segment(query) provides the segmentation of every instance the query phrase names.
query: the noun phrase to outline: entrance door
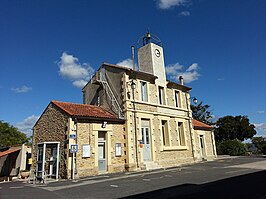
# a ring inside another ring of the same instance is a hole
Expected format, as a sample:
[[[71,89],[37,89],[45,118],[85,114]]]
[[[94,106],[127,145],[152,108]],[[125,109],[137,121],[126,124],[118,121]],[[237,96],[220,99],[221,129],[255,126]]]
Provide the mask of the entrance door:
[[[106,170],[106,141],[105,137],[106,133],[104,132],[99,132],[98,137],[98,168],[99,172],[105,172]]]
[[[200,135],[199,139],[200,137],[200,142],[201,156],[202,160],[206,159],[205,147],[203,146],[205,146],[204,141],[204,137],[205,136],[201,135]]]
[[[151,152],[150,137],[150,131],[149,127],[142,127],[141,129],[142,133],[142,137],[143,151],[143,160],[146,161],[151,161]]]

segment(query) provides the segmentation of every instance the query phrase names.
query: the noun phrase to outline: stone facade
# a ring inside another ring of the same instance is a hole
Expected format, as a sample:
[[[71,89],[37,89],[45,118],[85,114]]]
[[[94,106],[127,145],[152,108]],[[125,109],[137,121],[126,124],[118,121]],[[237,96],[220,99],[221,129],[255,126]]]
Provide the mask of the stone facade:
[[[54,105],[50,103],[40,118],[35,125],[33,129],[33,139],[32,152],[33,150],[32,157],[32,165],[33,169],[36,169],[37,161],[38,143],[49,142],[49,141],[53,142],[56,141],[60,142],[60,152],[59,175],[62,179],[67,177],[67,162],[68,150],[65,145],[67,128],[68,122],[68,118],[66,114],[64,112]],[[45,157],[46,161],[50,156],[51,153],[49,148],[47,148],[46,159]],[[46,165],[45,166],[47,171],[48,168],[46,163]]]
[[[102,173],[108,173],[128,171],[132,171],[140,169],[147,169],[152,165],[153,169],[156,167],[169,167],[192,163],[199,161],[212,159],[216,157],[214,137],[211,128],[194,130],[192,122],[192,113],[190,107],[190,96],[189,92],[191,88],[172,82],[166,80],[164,72],[164,62],[162,48],[155,45],[149,45],[147,51],[154,54],[145,56],[145,48],[140,52],[143,59],[153,59],[148,61],[153,65],[151,69],[149,64],[142,67],[140,71],[104,63],[83,89],[83,103],[98,106],[90,106],[89,110],[93,107],[102,107],[114,116],[117,115],[117,119],[108,120],[97,116],[91,119],[90,115],[81,115],[78,117],[73,113],[65,112],[57,108],[50,104],[34,127],[34,132],[33,147],[35,152],[33,156],[34,165],[36,163],[36,153],[37,143],[45,141],[60,141],[60,176],[69,178],[72,177],[73,170],[80,177],[95,175]],[[69,153],[70,146],[78,144],[79,149],[75,155]],[[89,156],[84,157],[85,147],[89,149]]]
[[[121,70],[125,70],[123,76],[119,75],[123,84],[114,89],[120,92],[123,102],[122,106],[125,114],[125,129],[124,133],[126,138],[125,145],[126,150],[125,161],[127,170],[134,170],[145,165],[145,148],[140,147],[142,141],[143,143],[142,130],[142,120],[149,120],[150,158],[149,160],[163,167],[177,166],[178,165],[191,163],[202,160],[199,141],[199,136],[192,126],[192,113],[190,107],[190,97],[188,92],[190,88],[174,83],[170,83],[166,81],[165,85],[159,84],[158,86],[156,78],[149,77],[136,71],[132,71],[118,67],[120,71],[119,74],[121,74]],[[213,138],[209,136],[211,132],[205,130],[204,138],[205,140],[206,153],[205,155],[208,160],[213,158],[216,156],[210,151],[215,151],[214,146],[210,144],[213,140]],[[147,98],[144,102],[142,99],[143,91],[141,90],[142,82],[147,85]],[[161,105],[159,102],[159,86],[165,90],[163,95],[165,103]],[[83,88],[85,103],[88,102],[87,97],[89,98],[88,88],[92,89],[93,85]],[[166,122],[166,135],[163,134],[162,123]],[[132,88],[132,81],[136,84],[135,89]],[[167,143],[163,140],[167,138]],[[102,68],[106,67],[104,64]],[[110,65],[115,68],[116,66]],[[136,131],[135,128],[135,122],[136,124]]]
[[[214,135],[212,131],[208,130],[195,130],[196,143],[199,143],[195,146],[197,146],[196,151],[197,149],[197,158],[200,159],[210,160],[214,159],[217,156],[215,148],[216,150],[216,148],[214,140]],[[202,150],[201,144],[201,140],[199,139],[202,139],[203,143],[202,143],[204,148]]]
[[[127,142],[124,127],[124,120],[114,121],[109,120],[104,128],[102,125],[106,119],[99,118],[89,119],[72,115],[56,106],[51,102],[35,125],[33,133],[33,169],[37,169],[38,144],[46,143],[44,170],[49,175],[51,169],[49,163],[52,156],[52,148],[57,147],[56,141],[59,142],[59,153],[60,159],[58,171],[60,178],[71,178],[73,171],[73,157],[74,159],[75,177],[82,177],[96,175],[103,172],[99,170],[98,163],[98,137],[100,132],[105,134],[105,138],[104,139],[106,146],[104,151],[106,159],[106,172],[110,173],[117,172],[122,172],[126,170],[127,156]],[[90,145],[90,157],[83,157],[83,145]],[[76,144],[78,145],[78,151],[73,155],[70,151],[70,146]],[[116,154],[116,146],[118,143],[121,147],[121,154]]]
[[[89,121],[87,122],[80,122],[77,124],[78,128],[78,144],[80,147],[85,144],[89,144],[91,147],[91,156],[86,158],[82,157],[82,149],[80,149],[76,155],[76,167],[78,176],[81,177],[96,175],[100,173],[98,169],[98,133],[101,132],[105,133],[106,145],[107,145],[106,150],[106,155],[107,167],[106,172],[110,173],[117,172],[121,172],[125,171],[126,155],[126,142],[124,130],[124,124],[109,124],[109,122],[105,128],[100,127],[103,124]],[[122,154],[118,156],[116,155],[115,146],[118,142],[122,147]],[[69,167],[69,173],[71,168]]]

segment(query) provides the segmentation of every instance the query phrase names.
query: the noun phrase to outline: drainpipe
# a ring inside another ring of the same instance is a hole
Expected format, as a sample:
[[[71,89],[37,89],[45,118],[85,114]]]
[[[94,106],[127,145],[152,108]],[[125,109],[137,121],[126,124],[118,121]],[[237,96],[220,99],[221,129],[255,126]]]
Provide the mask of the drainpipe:
[[[192,155],[194,162],[195,160],[195,156],[193,144],[193,140],[191,139],[193,139],[193,135],[191,126],[192,122],[192,117],[190,117],[189,108],[189,101],[190,99],[188,98],[188,94],[187,92],[185,93],[186,97],[187,110],[189,121],[189,128],[190,134],[191,140],[190,138],[191,142]]]

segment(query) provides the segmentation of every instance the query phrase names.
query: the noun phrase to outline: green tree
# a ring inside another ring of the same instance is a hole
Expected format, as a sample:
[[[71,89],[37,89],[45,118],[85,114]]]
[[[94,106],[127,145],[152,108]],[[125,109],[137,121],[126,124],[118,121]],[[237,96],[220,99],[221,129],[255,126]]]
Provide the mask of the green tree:
[[[0,148],[2,148],[19,144],[23,144],[24,143],[28,144],[29,142],[29,138],[27,138],[26,134],[23,133],[18,130],[18,129],[11,125],[5,122],[1,121],[0,122]]]
[[[258,150],[258,152],[262,153],[262,154],[266,155],[266,138],[264,137],[253,137],[252,140],[252,142]]]
[[[217,143],[217,154],[222,155],[229,155],[234,156],[239,155],[243,155],[247,154],[247,149],[246,145],[237,139],[233,139],[235,140],[228,140],[221,142]]]
[[[237,139],[241,141],[243,141],[246,139],[252,138],[256,133],[255,127],[252,123],[251,125],[247,116],[243,116],[239,115],[241,116],[226,116],[218,119],[216,123],[216,127],[214,132],[216,141],[221,142],[221,141]]]
[[[193,105],[191,104],[192,115],[194,119],[195,119],[209,125],[213,125],[214,123],[211,121],[212,117],[212,113],[209,109],[210,107],[211,106],[207,104],[203,105],[203,102],[198,103],[197,105]]]

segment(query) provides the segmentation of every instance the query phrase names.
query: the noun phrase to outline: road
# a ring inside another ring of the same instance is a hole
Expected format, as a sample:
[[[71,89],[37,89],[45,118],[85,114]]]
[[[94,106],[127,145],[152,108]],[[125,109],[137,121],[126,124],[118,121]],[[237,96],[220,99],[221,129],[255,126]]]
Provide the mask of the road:
[[[232,158],[219,159],[211,162],[205,162],[187,166],[166,169],[147,172],[125,173],[97,176],[77,180],[73,182],[68,180],[50,183],[45,185],[41,184],[34,185],[21,182],[0,183],[0,199],[33,198],[43,199],[72,198],[76,199],[87,198],[182,198],[227,198],[237,198],[266,199],[266,158],[262,157],[234,157]]]

